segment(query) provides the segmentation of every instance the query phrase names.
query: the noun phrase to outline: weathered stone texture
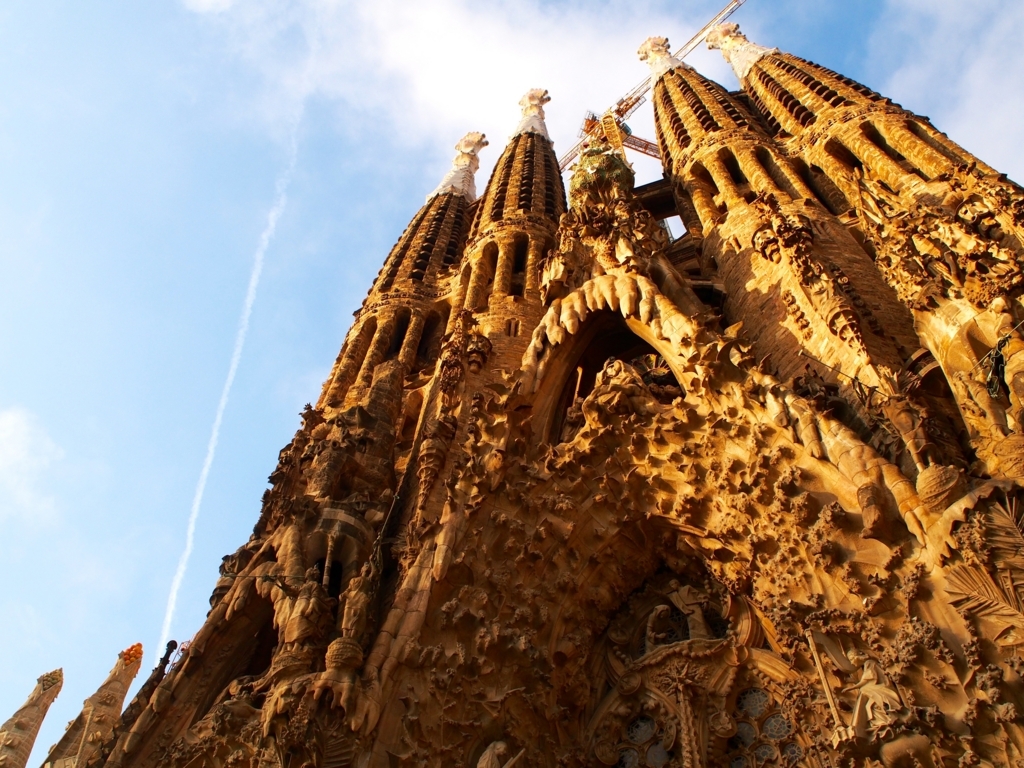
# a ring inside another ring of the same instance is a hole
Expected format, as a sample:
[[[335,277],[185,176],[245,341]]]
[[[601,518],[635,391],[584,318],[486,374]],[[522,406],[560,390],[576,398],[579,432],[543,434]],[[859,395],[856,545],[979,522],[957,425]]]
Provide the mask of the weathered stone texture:
[[[88,758],[91,767],[393,768],[397,766],[686,766],[1023,766],[1024,524],[1019,504],[1024,473],[1024,304],[1024,192],[920,119],[852,80],[785,53],[755,45],[726,24],[708,38],[735,66],[744,91],[732,94],[670,56],[664,37],[644,43],[665,180],[638,189],[622,151],[596,138],[580,155],[566,194],[544,123],[545,90],[523,97],[524,116],[478,200],[471,178],[485,137],[471,133],[459,145],[455,166],[399,239],[361,309],[320,399],[280,457],[251,540],[224,560],[208,619],[164,677],[162,666],[122,727]],[[689,231],[673,243],[658,220],[678,213]]]

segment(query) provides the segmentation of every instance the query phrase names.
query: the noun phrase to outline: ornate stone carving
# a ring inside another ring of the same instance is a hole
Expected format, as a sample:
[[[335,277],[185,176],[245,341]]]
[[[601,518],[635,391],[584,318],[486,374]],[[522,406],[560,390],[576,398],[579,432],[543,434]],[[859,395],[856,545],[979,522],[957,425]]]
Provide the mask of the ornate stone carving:
[[[452,168],[444,178],[438,187],[427,197],[428,201],[435,196],[447,193],[462,195],[470,201],[476,200],[475,174],[479,167],[478,152],[488,145],[485,135],[478,132],[469,132],[455,146],[457,153],[452,163]]]
[[[525,133],[534,133],[550,140],[546,127],[543,107],[551,100],[546,89],[531,89],[524,95],[519,104],[523,111],[522,119],[513,136]]]
[[[565,204],[542,121],[547,92],[533,90],[523,99],[524,121],[478,206],[435,198],[397,249],[360,314],[359,336],[338,359],[339,377],[282,453],[251,540],[223,562],[206,622],[166,672],[152,676],[120,732],[99,740],[83,728],[97,767],[389,768],[396,765],[673,767],[1018,765],[1023,759],[1024,531],[1020,513],[1024,382],[1017,261],[1024,200],[1013,185],[970,170],[893,190],[869,172],[858,180],[864,199],[840,220],[809,189],[826,171],[782,163],[799,137],[772,139],[751,109],[671,59],[665,38],[653,38],[640,50],[654,69],[661,138],[673,131],[672,188],[702,210],[702,238],[672,243],[652,212],[670,205],[656,187],[638,191],[625,156],[598,140],[583,150]],[[728,27],[711,38],[749,78],[771,65],[778,85],[856,116],[849,82],[801,79],[793,57],[772,57]],[[483,136],[470,134],[439,193],[468,196]],[[779,352],[799,361],[784,378],[745,333],[771,316]],[[495,270],[470,274],[458,263],[496,232]],[[739,310],[721,297],[726,255],[751,301]],[[0,756],[25,748],[24,727],[4,725]],[[522,290],[504,300],[476,301],[490,289],[498,300],[513,271]],[[813,128],[829,136],[831,115]]]
[[[766,56],[779,52],[776,48],[769,49],[751,42],[740,31],[739,25],[734,23],[725,23],[717,26],[710,31],[706,38],[708,49],[720,49],[726,59],[731,65],[737,77],[741,82],[745,80],[754,64]]]

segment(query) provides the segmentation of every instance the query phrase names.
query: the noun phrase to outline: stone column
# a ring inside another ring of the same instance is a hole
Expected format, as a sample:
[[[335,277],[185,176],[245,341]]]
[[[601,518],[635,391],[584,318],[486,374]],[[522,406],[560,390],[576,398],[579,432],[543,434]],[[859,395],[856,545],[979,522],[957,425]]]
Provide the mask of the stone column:
[[[883,151],[877,147],[857,129],[846,136],[848,149],[868,168],[875,173],[892,188],[898,191],[902,190],[908,186],[908,178],[911,174]]]
[[[369,350],[364,360],[357,379],[356,386],[363,388],[367,387],[372,382],[373,372],[377,365],[383,361],[390,345],[396,323],[393,315],[385,320],[379,325],[371,343]]]
[[[515,246],[513,240],[506,237],[498,240],[498,256],[494,279],[493,295],[500,297],[506,296],[510,289],[513,267]]]
[[[880,131],[893,147],[931,178],[953,170],[953,163],[930,146],[900,123],[890,120],[878,121],[877,125]]]
[[[417,352],[425,324],[425,318],[421,312],[417,312],[412,315],[399,355],[400,362],[405,366],[407,370],[415,364]]]
[[[348,389],[356,379],[362,362],[365,358],[372,338],[365,332],[367,324],[373,318],[367,318],[362,324],[358,332],[353,335],[351,342],[337,367],[324,400],[328,406],[335,406],[342,402]]]
[[[544,256],[543,250],[545,241],[545,237],[530,236],[527,257],[525,283],[526,291],[533,291],[538,289],[539,285],[539,265]]]
[[[705,187],[703,183],[692,178],[683,186],[689,195],[694,211],[700,222],[703,231],[712,227],[720,214],[711,192]]]
[[[740,195],[737,187],[723,161],[718,155],[714,154],[708,157],[705,164],[725,199],[728,208],[733,209],[742,205],[746,202]]]
[[[472,264],[472,273],[464,305],[466,309],[473,310],[486,307],[479,307],[485,296],[492,277],[490,267],[486,262],[482,250]]]
[[[741,169],[750,181],[752,186],[757,192],[773,194],[781,203],[792,199],[791,195],[779,186],[764,167],[753,149],[749,146],[735,148],[735,154]]]

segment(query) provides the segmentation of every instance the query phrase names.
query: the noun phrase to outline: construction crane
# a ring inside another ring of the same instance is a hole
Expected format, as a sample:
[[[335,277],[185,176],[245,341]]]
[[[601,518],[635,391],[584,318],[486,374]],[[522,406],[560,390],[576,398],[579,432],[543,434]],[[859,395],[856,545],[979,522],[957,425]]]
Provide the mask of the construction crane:
[[[628,147],[649,156],[660,159],[659,147],[653,142],[634,136],[625,121],[646,99],[646,95],[651,87],[651,78],[648,77],[620,99],[600,117],[590,111],[585,117],[579,135],[582,139],[559,160],[560,171],[565,171],[589,141],[603,133],[613,148],[624,153],[624,148]],[[747,0],[732,0],[693,37],[675,53],[674,57],[681,60],[691,53],[707,36],[713,28],[731,16]]]

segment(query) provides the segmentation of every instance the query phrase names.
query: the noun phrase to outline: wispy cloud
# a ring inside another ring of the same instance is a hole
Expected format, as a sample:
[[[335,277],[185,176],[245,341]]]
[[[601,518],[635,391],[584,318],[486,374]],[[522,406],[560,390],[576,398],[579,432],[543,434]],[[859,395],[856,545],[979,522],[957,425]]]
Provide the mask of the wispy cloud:
[[[680,46],[721,4],[716,0],[687,3],[686,12],[652,1],[549,4],[534,0],[482,4],[465,0],[436,0],[430,3],[390,0],[359,4],[332,0],[251,0],[230,5],[214,0],[188,0],[188,7],[207,12],[209,23],[220,26],[237,55],[262,74],[265,85],[262,107],[270,120],[279,111],[287,113],[294,101],[314,96],[338,103],[345,127],[354,133],[386,135],[386,141],[434,147],[431,161],[442,173],[455,140],[467,130],[484,130],[497,153],[518,121],[518,100],[528,88],[547,87],[553,98],[547,121],[557,148],[567,149],[574,141],[585,110],[601,111],[647,75],[647,70],[635,53],[644,38],[661,33]],[[730,77],[719,56],[699,51],[702,69],[712,76]],[[307,73],[305,50],[318,47],[315,66]],[[653,133],[648,115],[638,116],[640,134]]]
[[[0,520],[13,516],[30,516],[53,514],[54,500],[45,489],[46,472],[53,463],[63,458],[64,452],[49,436],[33,414],[25,408],[13,407],[0,411]]]
[[[158,648],[163,648],[168,641],[176,610],[178,598],[194,547],[196,528],[208,479],[215,458],[224,417],[247,338],[256,297],[263,270],[265,257],[276,231],[279,220],[287,204],[287,193],[296,165],[300,116],[294,119],[288,159],[286,166],[277,179],[274,202],[267,215],[266,223],[255,251],[247,288],[228,371],[218,403],[205,457],[195,491],[186,527],[185,546],[179,560],[169,592]]]

